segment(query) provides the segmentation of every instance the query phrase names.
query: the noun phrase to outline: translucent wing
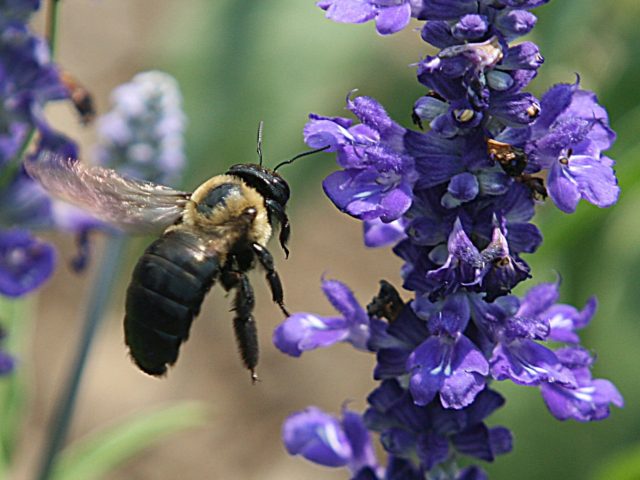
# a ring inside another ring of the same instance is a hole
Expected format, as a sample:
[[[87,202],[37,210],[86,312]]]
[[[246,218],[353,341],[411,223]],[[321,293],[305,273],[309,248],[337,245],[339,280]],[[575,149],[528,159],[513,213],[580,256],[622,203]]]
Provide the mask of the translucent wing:
[[[131,233],[143,233],[158,232],[179,220],[191,194],[149,182],[120,176],[115,170],[86,165],[80,161],[45,151],[38,155],[37,159],[25,161],[25,167],[30,176],[40,183],[45,190],[53,196],[73,204],[87,211],[98,219]]]

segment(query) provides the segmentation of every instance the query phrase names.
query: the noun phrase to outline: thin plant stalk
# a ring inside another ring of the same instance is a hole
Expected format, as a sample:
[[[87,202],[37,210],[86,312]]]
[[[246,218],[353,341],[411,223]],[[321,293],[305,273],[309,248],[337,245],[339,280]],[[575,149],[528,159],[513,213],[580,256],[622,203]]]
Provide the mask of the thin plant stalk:
[[[37,477],[38,480],[47,480],[51,477],[55,464],[55,460],[65,441],[72,418],[79,388],[89,353],[98,328],[104,316],[109,300],[113,285],[117,277],[120,263],[126,243],[126,236],[118,235],[109,239],[106,246],[90,297],[81,338],[69,376],[56,408],[46,444],[42,454],[40,466]]]

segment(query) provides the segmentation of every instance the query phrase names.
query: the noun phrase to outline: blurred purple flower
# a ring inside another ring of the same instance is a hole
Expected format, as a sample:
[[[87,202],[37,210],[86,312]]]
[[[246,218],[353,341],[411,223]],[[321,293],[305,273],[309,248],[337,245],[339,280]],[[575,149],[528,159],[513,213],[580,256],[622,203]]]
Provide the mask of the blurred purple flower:
[[[344,408],[341,421],[315,407],[309,407],[305,410],[294,414],[285,421],[282,431],[282,435],[285,446],[291,455],[301,455],[309,460],[319,464],[331,467],[338,467],[347,466],[354,476],[364,469],[375,472],[378,467],[369,433],[359,415]]]
[[[111,111],[101,117],[98,121],[99,140],[96,149],[96,156],[99,164],[109,168],[113,168],[126,175],[163,184],[173,184],[179,180],[186,161],[184,153],[183,137],[186,121],[181,106],[182,100],[176,80],[165,72],[151,71],[136,75],[131,82],[120,85],[112,92],[111,99],[113,106]]]
[[[0,230],[0,294],[12,297],[19,297],[34,290],[43,284],[53,272],[55,261],[55,253],[52,246],[31,236],[29,231],[18,229]]]

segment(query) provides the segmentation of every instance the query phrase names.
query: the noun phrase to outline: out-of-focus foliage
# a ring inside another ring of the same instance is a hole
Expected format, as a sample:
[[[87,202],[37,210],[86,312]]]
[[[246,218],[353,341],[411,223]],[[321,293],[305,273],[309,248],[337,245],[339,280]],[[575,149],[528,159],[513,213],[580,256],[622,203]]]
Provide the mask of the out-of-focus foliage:
[[[535,11],[540,18],[534,37],[547,61],[536,84],[541,89],[556,82],[572,82],[579,70],[583,87],[597,92],[600,101],[608,110],[619,140],[609,154],[615,159],[623,193],[618,205],[605,211],[583,203],[571,217],[545,205],[537,219],[546,240],[536,255],[530,257],[535,282],[550,281],[562,274],[564,302],[580,305],[593,293],[601,300],[596,319],[584,333],[586,343],[600,353],[594,374],[607,376],[618,385],[628,404],[603,423],[585,425],[572,422],[561,425],[547,413],[538,393],[497,384],[497,388],[507,391],[508,404],[493,421],[510,426],[515,434],[514,452],[487,468],[492,478],[536,479],[541,478],[586,479],[608,458],[640,439],[640,383],[637,374],[640,357],[640,324],[636,319],[640,306],[640,160],[640,91],[636,86],[640,73],[640,31],[636,24],[640,14],[640,4],[633,0],[582,0],[578,2],[555,0]],[[302,150],[301,132],[308,112],[343,114],[344,97],[353,88],[379,99],[399,123],[410,127],[410,111],[413,100],[423,93],[409,65],[425,54],[415,32],[407,31],[390,38],[379,38],[372,25],[344,26],[325,20],[313,1],[228,1],[194,2],[194,7],[180,11],[167,32],[167,55],[160,66],[177,75],[185,95],[185,106],[190,122],[188,147],[192,170],[189,185],[236,162],[255,160],[255,133],[258,121],[265,120],[265,149],[267,162],[271,164]],[[305,186],[316,183],[334,167],[322,154],[287,168],[285,175],[292,182],[295,211],[312,210],[314,203],[327,200],[304,196]]]
[[[172,434],[190,428],[201,426],[205,423],[207,415],[206,407],[199,403],[186,402],[158,410],[136,415],[110,428],[106,428],[86,438],[80,439],[63,452],[52,476],[53,480],[96,480],[104,477],[104,475],[142,451]]]

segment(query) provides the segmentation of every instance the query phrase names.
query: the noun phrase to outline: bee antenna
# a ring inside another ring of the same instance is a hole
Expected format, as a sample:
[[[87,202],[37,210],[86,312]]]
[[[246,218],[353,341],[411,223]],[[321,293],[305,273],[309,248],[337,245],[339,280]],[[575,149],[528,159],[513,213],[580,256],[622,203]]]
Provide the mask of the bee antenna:
[[[263,162],[262,142],[263,140],[263,130],[264,122],[261,120],[259,123],[257,134],[257,152],[259,160],[259,165],[262,166]]]
[[[285,165],[293,163],[295,161],[300,158],[317,153],[323,151],[324,151],[330,148],[330,145],[327,145],[327,146],[301,153],[288,160],[282,162],[275,166],[273,170],[274,172],[276,171],[281,167]]]

